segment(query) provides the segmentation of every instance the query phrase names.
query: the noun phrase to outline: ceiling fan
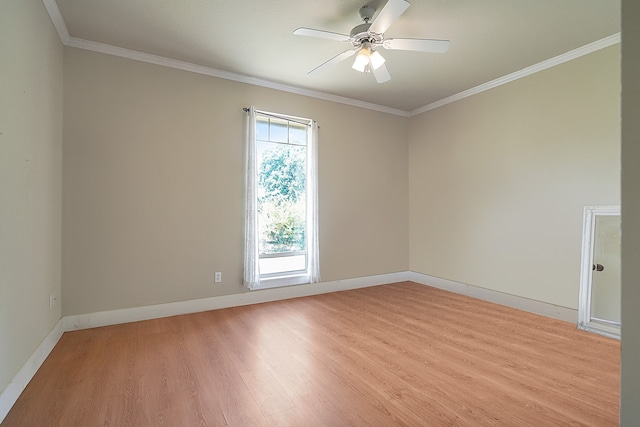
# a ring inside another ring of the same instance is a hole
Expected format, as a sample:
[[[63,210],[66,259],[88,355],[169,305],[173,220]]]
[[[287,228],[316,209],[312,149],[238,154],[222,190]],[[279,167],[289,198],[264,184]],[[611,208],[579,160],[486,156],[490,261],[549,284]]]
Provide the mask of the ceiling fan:
[[[356,54],[356,58],[352,66],[355,70],[365,73],[372,72],[377,82],[382,83],[391,79],[385,64],[385,60],[376,48],[381,48],[393,50],[403,50],[438,53],[444,53],[448,50],[450,41],[446,40],[395,38],[386,39],[383,34],[391,25],[411,4],[404,0],[388,0],[373,22],[371,21],[376,11],[372,6],[366,5],[359,9],[359,13],[364,23],[353,28],[349,35],[302,27],[295,30],[294,34],[298,35],[323,38],[338,41],[349,42],[353,45],[353,49],[346,50],[311,70],[308,74],[316,74]]]

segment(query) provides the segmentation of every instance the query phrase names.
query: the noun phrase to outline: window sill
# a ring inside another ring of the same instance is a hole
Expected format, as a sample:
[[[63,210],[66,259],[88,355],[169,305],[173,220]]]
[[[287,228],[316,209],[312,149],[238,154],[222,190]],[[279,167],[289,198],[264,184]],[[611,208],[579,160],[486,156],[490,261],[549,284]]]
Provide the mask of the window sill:
[[[304,284],[308,284],[310,282],[310,278],[308,274],[302,274],[304,275],[287,276],[267,278],[260,280],[260,285],[253,290],[255,290],[272,288]]]

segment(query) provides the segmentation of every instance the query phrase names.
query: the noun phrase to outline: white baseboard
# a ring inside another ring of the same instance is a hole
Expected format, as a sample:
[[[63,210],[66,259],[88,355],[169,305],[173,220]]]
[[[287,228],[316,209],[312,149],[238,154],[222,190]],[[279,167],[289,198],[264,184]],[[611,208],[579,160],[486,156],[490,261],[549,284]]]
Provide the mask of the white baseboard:
[[[410,271],[400,272],[313,284],[249,291],[244,293],[162,304],[62,317],[9,383],[0,393],[0,424],[22,392],[59,340],[64,332],[178,315],[211,310],[287,299],[406,281],[410,281],[488,301],[557,319],[577,323],[577,311],[567,308],[474,286]]]
[[[124,323],[225,308],[273,301],[366,287],[393,283],[408,280],[408,271],[393,273],[305,285],[292,286],[248,291],[243,293],[170,303],[78,315],[64,316],[64,331],[70,331],[112,325]]]
[[[0,424],[4,419],[9,411],[34,375],[60,339],[64,331],[62,318],[61,318],[11,380],[0,393]]]
[[[421,284],[445,290],[483,300],[518,309],[544,316],[577,324],[578,316],[577,310],[539,301],[517,296],[485,288],[475,286],[414,272],[408,272],[409,280]]]

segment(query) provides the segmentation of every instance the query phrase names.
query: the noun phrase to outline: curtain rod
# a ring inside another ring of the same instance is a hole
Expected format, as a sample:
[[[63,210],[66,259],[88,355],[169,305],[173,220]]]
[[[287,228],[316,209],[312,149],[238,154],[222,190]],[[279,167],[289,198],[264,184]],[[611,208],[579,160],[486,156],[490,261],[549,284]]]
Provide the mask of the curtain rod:
[[[298,121],[289,117],[276,115],[274,114],[268,113],[258,110],[256,110],[259,114],[280,119],[304,125],[311,126],[311,122],[306,122]],[[248,112],[251,110],[250,109],[246,107],[242,107],[244,112]]]

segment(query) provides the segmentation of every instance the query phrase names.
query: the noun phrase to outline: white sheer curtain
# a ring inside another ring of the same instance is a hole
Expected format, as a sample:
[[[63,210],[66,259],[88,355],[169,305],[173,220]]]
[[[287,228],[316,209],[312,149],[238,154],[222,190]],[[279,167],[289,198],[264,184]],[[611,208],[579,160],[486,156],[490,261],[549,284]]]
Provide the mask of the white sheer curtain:
[[[251,106],[247,115],[247,120],[245,136],[245,177],[246,181],[245,190],[245,233],[244,268],[244,286],[250,289],[258,287],[260,283],[259,260],[259,251],[257,238],[258,232],[257,199],[256,195],[257,191],[257,160],[255,119],[256,115],[255,108]]]
[[[315,283],[320,282],[319,251],[318,200],[318,135],[319,133],[317,121],[313,121],[311,127],[311,137],[308,143],[308,156],[307,181],[308,189],[307,212],[308,234],[307,238],[309,262],[309,277],[310,283]]]

